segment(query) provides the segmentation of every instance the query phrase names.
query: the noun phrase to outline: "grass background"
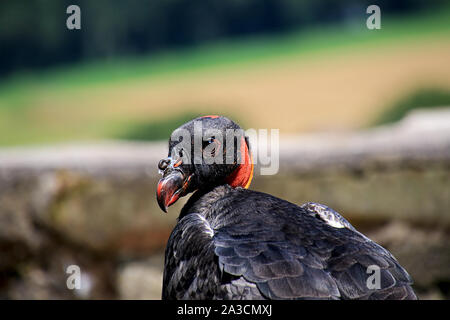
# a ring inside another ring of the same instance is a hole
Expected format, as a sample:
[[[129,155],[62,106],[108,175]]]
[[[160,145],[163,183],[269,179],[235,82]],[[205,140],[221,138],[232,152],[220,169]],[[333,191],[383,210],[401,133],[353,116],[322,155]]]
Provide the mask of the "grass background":
[[[196,115],[218,113],[232,116],[237,121],[249,126],[281,129],[282,134],[315,130],[345,130],[398,120],[410,109],[422,106],[449,105],[450,71],[450,9],[396,19],[382,18],[382,30],[372,31],[365,28],[365,21],[356,21],[346,26],[332,26],[309,29],[280,36],[251,38],[217,43],[181,51],[166,52],[144,58],[107,61],[62,67],[39,73],[22,72],[0,82],[0,142],[3,146],[103,139],[127,139],[150,140],[166,138],[173,128]]]
[[[434,88],[422,88],[390,104],[380,116],[374,121],[374,125],[379,125],[392,123],[400,120],[406,116],[409,111],[419,108],[421,109],[450,107],[450,92],[449,90]]]

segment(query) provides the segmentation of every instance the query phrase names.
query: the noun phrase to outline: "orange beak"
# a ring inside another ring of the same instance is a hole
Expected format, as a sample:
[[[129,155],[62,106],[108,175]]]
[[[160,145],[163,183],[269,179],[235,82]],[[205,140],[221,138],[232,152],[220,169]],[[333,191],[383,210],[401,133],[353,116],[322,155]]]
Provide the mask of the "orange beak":
[[[177,170],[174,170],[166,176],[159,180],[157,187],[157,201],[161,209],[165,212],[167,212],[167,208],[178,200],[182,196],[184,195],[185,187],[186,185],[183,173]]]

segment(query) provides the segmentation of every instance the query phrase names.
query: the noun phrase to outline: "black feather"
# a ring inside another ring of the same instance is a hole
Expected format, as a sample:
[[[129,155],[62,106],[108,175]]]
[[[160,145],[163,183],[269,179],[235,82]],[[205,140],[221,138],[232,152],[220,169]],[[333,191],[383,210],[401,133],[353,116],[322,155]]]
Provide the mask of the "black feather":
[[[342,216],[335,216],[343,221],[343,227],[336,228],[312,212],[314,206],[302,207],[263,193],[223,185],[206,192],[193,195],[183,209],[177,224],[169,239],[166,251],[163,290],[163,299],[417,299],[410,286],[412,282],[410,277],[389,252],[358,232]],[[368,288],[368,266],[378,266],[380,273],[380,289]]]

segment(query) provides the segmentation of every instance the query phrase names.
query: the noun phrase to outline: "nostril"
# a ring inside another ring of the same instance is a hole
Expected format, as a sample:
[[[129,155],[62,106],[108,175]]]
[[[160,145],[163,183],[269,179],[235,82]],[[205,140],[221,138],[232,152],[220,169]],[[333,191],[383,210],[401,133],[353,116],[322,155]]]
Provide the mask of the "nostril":
[[[158,164],[158,168],[161,170],[165,170],[167,168],[169,161],[167,159],[163,159],[161,160],[160,160]]]

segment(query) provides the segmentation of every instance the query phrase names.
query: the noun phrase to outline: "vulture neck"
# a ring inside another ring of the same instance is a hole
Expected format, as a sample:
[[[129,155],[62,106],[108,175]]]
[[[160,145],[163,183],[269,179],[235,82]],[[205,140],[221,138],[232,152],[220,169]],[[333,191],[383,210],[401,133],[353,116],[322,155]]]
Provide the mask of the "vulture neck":
[[[190,213],[197,213],[201,214],[206,217],[211,209],[211,206],[223,197],[229,192],[230,192],[234,189],[227,184],[224,184],[219,186],[214,186],[207,188],[197,190],[188,200],[182,209],[178,218],[178,220]]]

